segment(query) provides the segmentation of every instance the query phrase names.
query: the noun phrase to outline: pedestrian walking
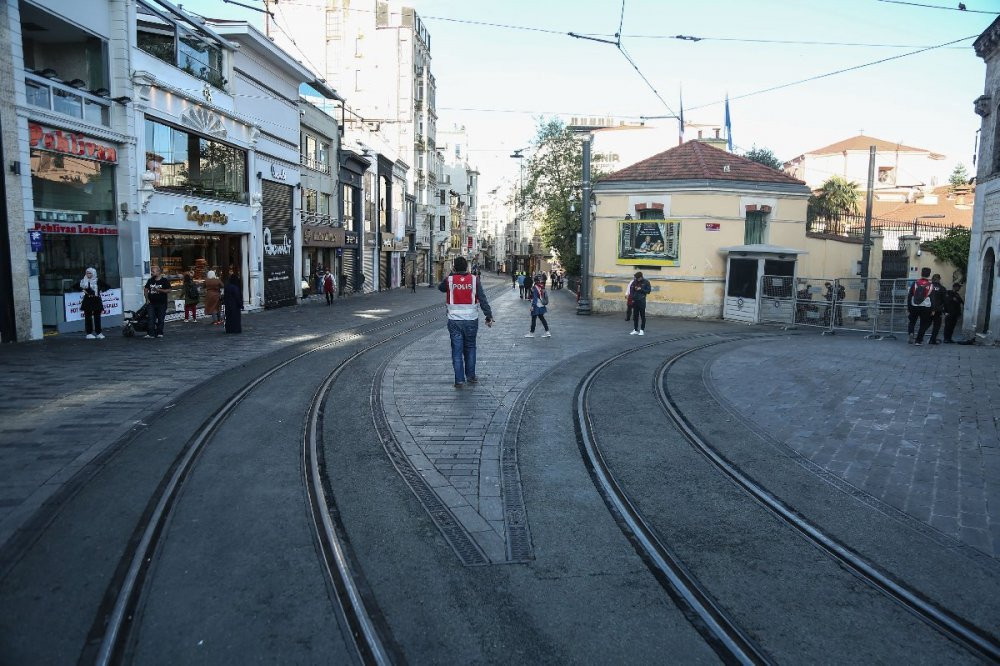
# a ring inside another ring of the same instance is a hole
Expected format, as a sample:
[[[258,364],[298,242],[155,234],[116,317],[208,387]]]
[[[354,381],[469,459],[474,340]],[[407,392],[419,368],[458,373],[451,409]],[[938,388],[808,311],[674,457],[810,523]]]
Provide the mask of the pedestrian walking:
[[[168,297],[171,287],[170,281],[162,275],[160,267],[154,265],[151,269],[151,276],[144,285],[144,291],[149,305],[150,321],[146,338],[164,338],[164,326]]]
[[[96,268],[89,267],[85,270],[85,274],[79,284],[83,294],[80,309],[84,316],[86,335],[86,339],[106,339],[102,332],[101,317],[104,308],[101,293],[107,289],[106,285],[98,279]]]
[[[345,291],[347,287],[348,276],[342,272],[339,276],[340,280],[339,281],[339,296],[345,296]]]
[[[409,283],[411,292],[414,293],[416,292],[416,284],[415,273],[411,273]]]
[[[194,282],[192,273],[189,271],[184,273],[182,290],[184,298],[184,322],[188,323],[189,312],[191,317],[190,322],[195,324],[197,306],[200,299],[200,294],[197,286]]]
[[[512,286],[512,290],[516,288],[517,288],[518,276],[517,272],[512,271],[511,274]]]
[[[964,300],[959,293],[962,285],[958,282],[951,289],[946,291],[944,305],[944,322],[943,343],[954,343],[953,334],[957,324],[957,321],[961,318],[964,304]]]
[[[938,274],[934,274],[931,279],[931,286],[932,290],[930,295],[931,301],[931,331],[929,344],[934,345],[939,344],[938,337],[942,324],[946,295],[946,291],[944,287],[941,283],[941,276]]]
[[[545,284],[544,275],[535,275],[534,284],[531,289],[531,320],[530,331],[523,337],[530,338],[535,337],[536,321],[541,321],[545,331],[541,336],[546,338],[551,337],[551,333],[544,315],[547,313],[548,297],[545,288]]]
[[[524,273],[520,272],[517,277],[517,282],[519,290],[519,298],[525,299],[525,296],[527,288],[526,281],[526,277]]]
[[[318,295],[323,293],[323,288],[324,284],[325,276],[327,272],[322,265],[318,265],[316,271],[314,278],[315,282],[315,288],[314,293]]]
[[[205,302],[204,311],[206,316],[212,315],[212,325],[221,325],[221,298],[224,285],[213,270],[209,270],[206,275],[206,279],[204,283],[205,295]]]
[[[921,277],[909,288],[907,299],[908,306],[912,307],[918,323],[917,333],[913,337],[909,338],[909,342],[917,346],[922,345],[924,336],[931,323],[931,295],[932,285],[929,279],[931,272],[930,268],[921,268]]]
[[[334,281],[332,273],[328,269],[323,276],[323,292],[325,296],[327,305],[332,306],[334,298]]]
[[[243,305],[241,293],[241,282],[238,275],[232,273],[225,288],[223,297],[225,306],[225,332],[237,334],[242,332],[241,323],[241,313]]]
[[[479,279],[468,272],[468,261],[463,257],[455,257],[453,264],[453,272],[439,284],[439,290],[446,294],[448,326],[455,379],[454,385],[456,389],[462,388],[466,382],[473,384],[478,382],[476,371],[476,340],[478,332],[479,308],[485,315],[485,323],[489,328],[493,323],[492,312],[484,290]]]
[[[631,297],[633,316],[633,330],[630,334],[643,336],[646,322],[646,297],[651,291],[651,284],[643,276],[642,272],[635,272],[633,281],[630,286],[629,293]]]

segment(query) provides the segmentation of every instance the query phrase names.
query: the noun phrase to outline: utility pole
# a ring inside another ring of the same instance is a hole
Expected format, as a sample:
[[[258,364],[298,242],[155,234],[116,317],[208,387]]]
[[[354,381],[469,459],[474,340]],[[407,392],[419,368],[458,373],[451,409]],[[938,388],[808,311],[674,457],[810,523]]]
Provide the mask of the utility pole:
[[[862,282],[860,292],[860,301],[867,301],[867,279],[869,275],[869,268],[871,249],[873,194],[876,150],[876,145],[871,145],[870,150],[867,189],[864,233],[863,240],[861,268],[861,274]]]
[[[583,138],[582,191],[581,220],[581,276],[580,297],[577,307],[577,315],[591,315],[589,264],[591,236],[590,230],[591,202],[591,170],[590,166],[592,134],[587,133]]]

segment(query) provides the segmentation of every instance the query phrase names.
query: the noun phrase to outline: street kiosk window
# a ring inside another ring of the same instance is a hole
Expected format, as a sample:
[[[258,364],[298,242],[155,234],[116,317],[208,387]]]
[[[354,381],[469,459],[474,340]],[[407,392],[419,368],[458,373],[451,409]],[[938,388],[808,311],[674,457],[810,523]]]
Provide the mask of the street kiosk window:
[[[754,259],[731,259],[729,263],[729,270],[727,290],[727,297],[741,297],[745,299],[756,299],[758,260]]]

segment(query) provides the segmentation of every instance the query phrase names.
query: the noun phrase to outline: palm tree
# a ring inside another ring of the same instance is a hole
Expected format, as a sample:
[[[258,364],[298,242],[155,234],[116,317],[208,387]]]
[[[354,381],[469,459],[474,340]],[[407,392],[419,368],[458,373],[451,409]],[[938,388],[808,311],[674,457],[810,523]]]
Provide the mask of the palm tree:
[[[860,195],[860,188],[857,183],[848,181],[840,176],[833,176],[824,182],[819,191],[809,198],[808,217],[811,220],[818,217],[825,218],[835,218],[844,213],[855,214],[859,213],[858,202]]]

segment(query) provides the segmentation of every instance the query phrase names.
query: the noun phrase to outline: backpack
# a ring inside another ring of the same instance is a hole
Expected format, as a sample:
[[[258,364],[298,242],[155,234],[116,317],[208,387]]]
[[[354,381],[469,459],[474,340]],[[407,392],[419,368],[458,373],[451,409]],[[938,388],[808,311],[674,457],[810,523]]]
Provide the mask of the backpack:
[[[912,293],[911,304],[916,305],[923,303],[929,296],[931,288],[931,284],[922,284],[918,283],[914,283]]]
[[[846,291],[845,287],[841,285],[842,286],[838,286],[837,293],[837,300],[841,300],[841,301],[846,299]]]
[[[541,303],[543,306],[547,306],[549,302],[548,296],[546,291],[542,291],[541,294]]]
[[[189,283],[186,288],[186,296],[191,299],[195,299],[199,298],[199,292],[198,287],[193,283]]]

